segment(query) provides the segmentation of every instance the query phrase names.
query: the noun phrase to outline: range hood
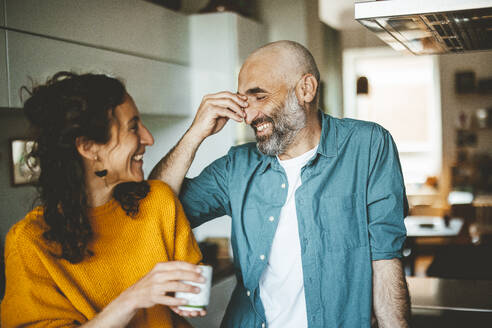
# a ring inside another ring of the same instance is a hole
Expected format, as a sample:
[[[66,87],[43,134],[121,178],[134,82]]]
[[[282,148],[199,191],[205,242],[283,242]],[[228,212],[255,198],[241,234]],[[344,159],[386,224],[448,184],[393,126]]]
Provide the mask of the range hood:
[[[492,50],[492,0],[377,0],[369,1],[355,1],[355,19],[395,49],[418,54],[457,53],[479,50]]]

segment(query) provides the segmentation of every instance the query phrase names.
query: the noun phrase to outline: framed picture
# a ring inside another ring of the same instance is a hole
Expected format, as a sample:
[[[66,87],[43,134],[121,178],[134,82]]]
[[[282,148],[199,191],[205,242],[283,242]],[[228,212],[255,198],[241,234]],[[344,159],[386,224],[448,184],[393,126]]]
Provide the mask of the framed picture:
[[[18,186],[32,184],[36,183],[40,173],[39,164],[32,160],[28,160],[27,156],[34,146],[34,142],[32,139],[22,138],[14,138],[9,141],[10,147],[10,162],[11,182],[12,186]]]

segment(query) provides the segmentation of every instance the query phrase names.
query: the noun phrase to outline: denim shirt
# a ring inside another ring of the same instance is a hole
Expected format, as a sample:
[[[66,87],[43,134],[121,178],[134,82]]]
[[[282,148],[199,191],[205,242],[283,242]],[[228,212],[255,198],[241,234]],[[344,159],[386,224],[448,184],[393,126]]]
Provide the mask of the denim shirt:
[[[337,119],[320,112],[322,131],[317,153],[301,170],[302,184],[295,193],[308,325],[312,327],[370,327],[372,304],[372,260],[388,259],[401,257],[401,251],[406,235],[404,220],[408,208],[397,150],[390,133],[377,124],[350,119]],[[276,157],[264,155],[257,150],[255,142],[231,148],[227,155],[216,160],[194,179],[186,179],[179,196],[193,228],[218,216],[229,215],[232,219],[231,239],[237,283],[222,323],[222,327],[267,327],[265,315],[259,292],[259,280],[266,266],[281,210],[286,200],[288,185],[286,174]]]

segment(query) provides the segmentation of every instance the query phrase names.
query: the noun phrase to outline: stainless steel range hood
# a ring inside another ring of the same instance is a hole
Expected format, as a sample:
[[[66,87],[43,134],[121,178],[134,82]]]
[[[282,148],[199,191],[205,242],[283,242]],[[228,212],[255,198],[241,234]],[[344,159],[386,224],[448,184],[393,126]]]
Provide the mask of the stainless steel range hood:
[[[457,53],[478,50],[492,50],[492,0],[376,0],[376,1],[355,2],[355,19],[397,50],[408,51],[416,54]]]

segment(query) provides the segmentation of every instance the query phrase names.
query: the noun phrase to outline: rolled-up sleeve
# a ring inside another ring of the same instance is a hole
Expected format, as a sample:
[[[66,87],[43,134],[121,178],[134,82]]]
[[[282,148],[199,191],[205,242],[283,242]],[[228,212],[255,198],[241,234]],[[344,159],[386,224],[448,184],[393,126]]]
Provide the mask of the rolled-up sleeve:
[[[389,132],[375,124],[372,131],[368,186],[367,187],[368,221],[369,236],[372,260],[379,260],[397,258],[401,258],[401,252],[406,236],[406,231],[404,223],[404,219],[408,212],[408,205],[398,153],[396,146]]]
[[[192,229],[212,219],[225,215],[231,215],[230,204],[228,189],[228,182],[229,156],[227,155],[216,160],[202,171],[198,176],[192,179],[185,178],[180,193],[179,198],[182,204],[187,217],[190,222]]]

